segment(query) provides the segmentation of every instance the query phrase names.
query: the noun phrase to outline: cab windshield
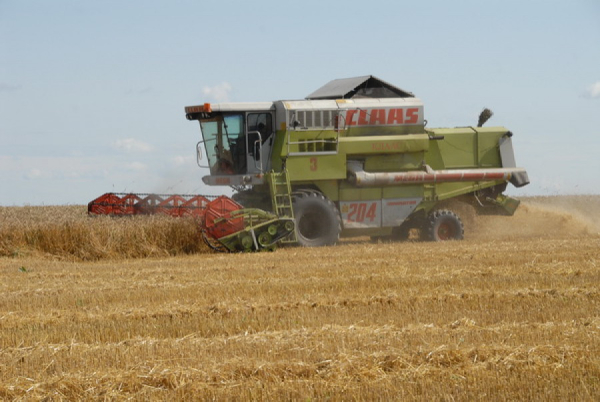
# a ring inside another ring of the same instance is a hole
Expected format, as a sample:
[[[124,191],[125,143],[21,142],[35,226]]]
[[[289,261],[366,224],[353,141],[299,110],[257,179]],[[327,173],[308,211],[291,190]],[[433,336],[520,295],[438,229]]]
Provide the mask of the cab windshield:
[[[234,174],[244,173],[245,163],[245,152],[239,152],[238,148],[245,151],[244,122],[244,118],[243,114],[226,114],[200,120],[201,129],[211,174],[220,175]]]

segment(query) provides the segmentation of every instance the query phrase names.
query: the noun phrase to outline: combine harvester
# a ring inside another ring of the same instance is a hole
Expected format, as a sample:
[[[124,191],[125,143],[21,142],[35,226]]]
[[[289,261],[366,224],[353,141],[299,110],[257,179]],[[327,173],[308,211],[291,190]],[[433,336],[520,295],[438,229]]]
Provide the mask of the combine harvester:
[[[529,183],[527,171],[516,166],[510,131],[503,127],[481,127],[493,115],[487,108],[481,113],[477,127],[426,129],[423,102],[412,94],[372,76],[333,80],[302,100],[266,102],[206,104],[185,107],[186,119],[199,121],[202,139],[197,145],[198,165],[210,169],[210,175],[203,177],[203,183],[212,186],[231,186],[236,192],[232,199],[225,196],[218,197],[144,194],[105,194],[88,204],[89,214],[128,215],[162,213],[174,216],[190,215],[199,218],[204,239],[214,249],[226,251],[244,251],[272,249],[280,242],[305,246],[323,246],[335,244],[341,236],[367,236],[400,240],[407,239],[414,228],[422,240],[462,240],[464,231],[461,219],[457,212],[465,204],[481,214],[513,215],[520,202],[503,194],[509,182],[519,188]]]

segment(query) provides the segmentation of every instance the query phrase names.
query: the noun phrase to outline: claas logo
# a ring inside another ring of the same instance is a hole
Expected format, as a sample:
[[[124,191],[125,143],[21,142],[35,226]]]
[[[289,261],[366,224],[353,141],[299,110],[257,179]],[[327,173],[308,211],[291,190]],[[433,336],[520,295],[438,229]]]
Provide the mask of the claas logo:
[[[349,126],[363,126],[386,125],[400,125],[417,124],[419,120],[419,108],[401,108],[385,109],[360,109],[348,110],[346,113],[346,124]]]

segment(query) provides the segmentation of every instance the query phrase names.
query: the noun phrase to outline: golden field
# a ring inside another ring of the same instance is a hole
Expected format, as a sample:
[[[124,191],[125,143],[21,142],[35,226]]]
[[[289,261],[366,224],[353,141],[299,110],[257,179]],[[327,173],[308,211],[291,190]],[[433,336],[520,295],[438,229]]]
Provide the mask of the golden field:
[[[155,217],[129,219],[87,218],[84,207],[0,207],[0,399],[11,400],[319,400],[599,400],[600,389],[600,196],[527,198],[514,217],[469,217],[464,241],[439,243],[373,243],[365,239],[348,239],[337,246],[316,249],[288,248],[257,254],[214,254],[199,242],[194,221]]]

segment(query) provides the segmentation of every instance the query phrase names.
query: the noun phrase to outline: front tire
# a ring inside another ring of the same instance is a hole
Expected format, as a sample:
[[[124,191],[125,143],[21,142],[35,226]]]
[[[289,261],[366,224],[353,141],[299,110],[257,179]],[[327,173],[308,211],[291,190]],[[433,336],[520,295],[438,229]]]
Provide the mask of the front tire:
[[[341,230],[341,219],[335,204],[318,191],[301,191],[292,193],[294,214],[296,226],[297,241],[299,245],[307,247],[316,247],[333,245],[338,241]]]

